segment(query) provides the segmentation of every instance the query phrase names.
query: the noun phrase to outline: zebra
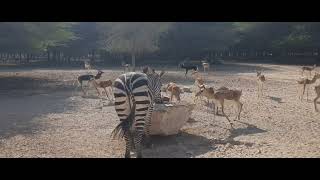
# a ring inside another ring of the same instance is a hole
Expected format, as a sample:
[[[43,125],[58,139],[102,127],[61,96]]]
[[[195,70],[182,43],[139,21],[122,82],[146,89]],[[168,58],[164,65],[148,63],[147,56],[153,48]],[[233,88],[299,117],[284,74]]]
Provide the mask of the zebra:
[[[126,143],[125,158],[130,158],[130,150],[135,149],[137,153],[137,158],[142,158],[142,140],[144,139],[147,146],[150,146],[149,128],[151,124],[151,115],[153,111],[154,103],[162,103],[161,94],[161,78],[165,72],[163,71],[159,74],[154,71],[155,70],[148,67],[143,69],[143,72],[131,72],[121,75],[115,80],[114,85],[115,109],[120,120],[121,121],[112,132],[111,135],[113,137],[124,138]]]

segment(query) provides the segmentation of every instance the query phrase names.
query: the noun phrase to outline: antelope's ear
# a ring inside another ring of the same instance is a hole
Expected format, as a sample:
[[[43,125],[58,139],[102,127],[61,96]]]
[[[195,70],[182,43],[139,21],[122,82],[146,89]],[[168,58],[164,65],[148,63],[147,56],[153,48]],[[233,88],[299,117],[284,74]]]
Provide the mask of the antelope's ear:
[[[165,71],[163,70],[161,71],[159,76],[162,77],[164,75]]]

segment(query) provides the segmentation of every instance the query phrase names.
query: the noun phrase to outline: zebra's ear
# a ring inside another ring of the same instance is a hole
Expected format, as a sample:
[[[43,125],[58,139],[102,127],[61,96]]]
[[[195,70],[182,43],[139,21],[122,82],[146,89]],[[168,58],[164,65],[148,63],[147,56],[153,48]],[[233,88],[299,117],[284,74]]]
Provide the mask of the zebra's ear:
[[[142,72],[146,74],[147,74],[148,70],[148,66],[147,68],[146,66],[142,68]]]
[[[163,70],[161,71],[159,76],[162,77],[164,75],[165,71]]]

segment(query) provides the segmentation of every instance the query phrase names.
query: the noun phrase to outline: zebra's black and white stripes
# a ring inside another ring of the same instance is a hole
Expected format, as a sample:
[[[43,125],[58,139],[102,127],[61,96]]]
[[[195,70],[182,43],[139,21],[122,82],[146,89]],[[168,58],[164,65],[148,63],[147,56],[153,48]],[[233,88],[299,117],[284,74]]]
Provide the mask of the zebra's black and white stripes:
[[[121,75],[115,80],[114,85],[115,109],[121,122],[119,124],[112,133],[113,137],[118,135],[125,138],[126,144],[126,150],[125,157],[130,157],[130,151],[133,144],[137,153],[137,157],[142,157],[141,148],[141,143],[144,136],[149,140],[149,128],[151,121],[151,116],[153,109],[153,104],[156,102],[161,102],[161,77],[164,73],[162,71],[160,75],[153,71],[149,71],[146,73],[138,73],[132,72]]]

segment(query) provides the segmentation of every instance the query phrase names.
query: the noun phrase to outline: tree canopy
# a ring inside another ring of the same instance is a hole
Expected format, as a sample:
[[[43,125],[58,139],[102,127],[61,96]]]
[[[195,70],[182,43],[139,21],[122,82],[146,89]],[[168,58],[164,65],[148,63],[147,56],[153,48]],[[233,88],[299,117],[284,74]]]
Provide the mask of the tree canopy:
[[[75,22],[0,22],[0,53],[26,53],[30,54],[42,52],[58,51],[69,57],[77,57],[91,55],[93,61],[95,56],[99,52],[104,52],[112,54],[119,54],[130,55],[134,65],[136,56],[155,53],[163,57],[173,57],[180,59],[187,57],[201,57],[209,53],[225,51],[250,51],[289,52],[319,51],[320,42],[320,22]]]

